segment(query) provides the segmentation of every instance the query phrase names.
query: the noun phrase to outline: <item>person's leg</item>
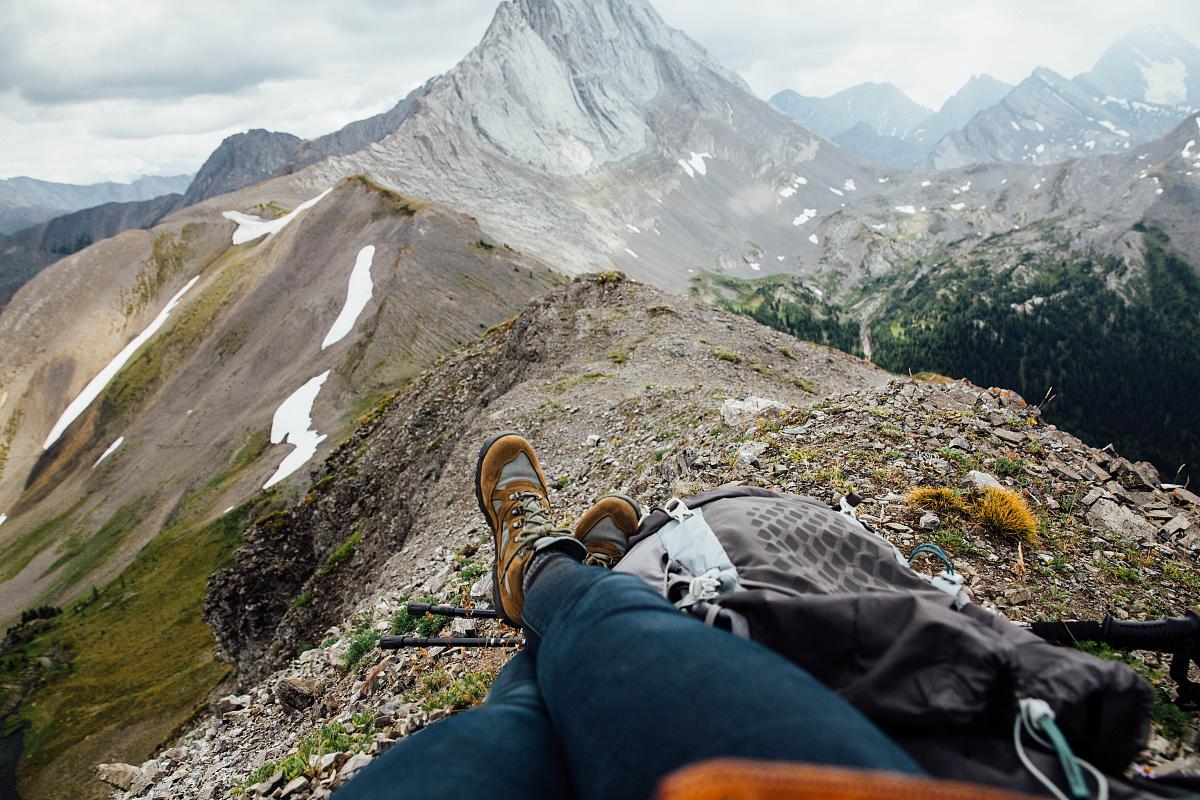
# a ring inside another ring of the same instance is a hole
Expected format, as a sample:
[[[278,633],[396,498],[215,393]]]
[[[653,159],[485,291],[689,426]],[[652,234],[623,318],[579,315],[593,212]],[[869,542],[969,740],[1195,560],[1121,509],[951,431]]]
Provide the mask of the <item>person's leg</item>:
[[[519,653],[499,674],[483,706],[444,719],[396,743],[335,794],[335,800],[380,800],[408,798],[423,800],[459,800],[463,798],[486,798],[500,800],[559,800],[572,797],[571,783],[565,769],[565,759],[546,713],[530,657]]]
[[[569,766],[579,798],[650,798],[659,779],[683,765],[721,756],[820,763],[921,774],[915,762],[860,713],[797,666],[767,648],[705,625],[671,606],[640,578],[581,565],[567,555],[545,556],[526,588],[523,621],[536,658],[537,680]]]

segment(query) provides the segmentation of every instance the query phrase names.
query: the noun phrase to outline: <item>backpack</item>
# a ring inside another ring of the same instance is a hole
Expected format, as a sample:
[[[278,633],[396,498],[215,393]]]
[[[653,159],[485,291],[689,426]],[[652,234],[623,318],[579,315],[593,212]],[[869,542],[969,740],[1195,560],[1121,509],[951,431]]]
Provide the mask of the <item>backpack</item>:
[[[1031,746],[1022,746],[1022,711],[1038,701],[1046,703],[1075,756],[1106,775],[1111,798],[1194,797],[1192,793],[1157,782],[1120,778],[1149,737],[1153,689],[1129,666],[1055,645],[971,602],[951,569],[932,579],[915,572],[895,546],[859,522],[845,503],[842,514],[814,499],[741,486],[721,488],[658,508],[644,518],[617,570],[640,576],[677,606],[708,623],[768,646],[800,666],[856,707],[906,750],[930,775],[1045,795],[1048,791],[1023,760],[1059,787],[1067,785],[1069,760]]]

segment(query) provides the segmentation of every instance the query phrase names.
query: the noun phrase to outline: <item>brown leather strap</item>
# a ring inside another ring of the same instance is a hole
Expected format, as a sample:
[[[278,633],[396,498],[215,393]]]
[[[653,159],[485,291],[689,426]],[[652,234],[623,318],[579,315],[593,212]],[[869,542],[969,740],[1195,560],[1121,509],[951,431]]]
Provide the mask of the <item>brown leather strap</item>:
[[[889,773],[796,763],[719,759],[699,763],[671,773],[660,785],[656,800],[1035,800],[1032,796],[956,781],[946,781]]]

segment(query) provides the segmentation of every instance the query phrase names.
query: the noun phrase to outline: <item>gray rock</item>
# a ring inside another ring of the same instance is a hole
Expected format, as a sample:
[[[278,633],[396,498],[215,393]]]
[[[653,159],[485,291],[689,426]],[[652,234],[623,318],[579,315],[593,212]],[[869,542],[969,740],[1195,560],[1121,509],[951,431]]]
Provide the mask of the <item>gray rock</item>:
[[[994,428],[991,434],[1005,441],[1014,444],[1019,444],[1023,442],[1027,439],[1027,435],[1023,433],[1001,428]]]
[[[997,478],[987,473],[976,470],[970,470],[965,477],[965,482],[977,489],[994,488],[1002,488],[1002,485]]]
[[[941,521],[939,516],[930,512],[928,512],[922,515],[918,523],[919,527],[924,530],[934,530],[940,526]]]
[[[1105,493],[1104,490],[1094,486],[1081,500],[1082,504],[1088,506],[1092,505],[1103,497]]]
[[[739,427],[762,415],[786,411],[787,407],[778,401],[771,399],[751,396],[741,400],[730,398],[723,401],[721,408],[721,415],[725,424],[731,427]]]
[[[1176,516],[1164,525],[1161,532],[1165,536],[1170,537],[1182,531],[1186,530],[1191,526],[1191,522],[1187,516],[1182,514]]]
[[[250,695],[233,695],[231,694],[217,701],[214,705],[214,712],[218,714],[223,714],[247,708],[251,705],[252,699]]]
[[[1153,537],[1154,528],[1140,516],[1127,508],[1107,499],[1101,499],[1094,503],[1087,512],[1087,518],[1094,525],[1112,533],[1131,535],[1141,538]]]
[[[264,796],[272,792],[278,786],[282,783],[284,775],[282,771],[278,771],[266,779],[250,788],[251,792],[260,796]]]
[[[586,445],[589,447],[597,447],[601,440],[601,436],[593,434],[586,437]]]
[[[347,761],[342,767],[338,774],[339,778],[345,779],[356,773],[372,761],[372,756],[360,753],[352,756]]]
[[[303,776],[298,776],[287,784],[282,790],[279,795],[280,798],[286,798],[299,793],[303,790],[308,787],[309,782],[307,778]]]
[[[97,777],[102,781],[121,790],[128,790],[136,778],[140,776],[141,770],[137,767],[123,763],[103,763],[96,766],[94,770]]]
[[[953,448],[968,452],[972,451],[972,447],[968,441],[962,436],[957,436],[951,441],[950,446]]]
[[[767,443],[757,442],[752,442],[744,445],[739,449],[738,456],[738,462],[746,466],[757,466],[759,457],[768,449]]]
[[[488,599],[491,597],[492,587],[492,579],[490,571],[486,573],[473,583],[470,589],[470,596],[475,600]]]
[[[456,618],[452,621],[451,628],[451,635],[458,637],[476,637],[479,633],[478,620],[466,618]]]

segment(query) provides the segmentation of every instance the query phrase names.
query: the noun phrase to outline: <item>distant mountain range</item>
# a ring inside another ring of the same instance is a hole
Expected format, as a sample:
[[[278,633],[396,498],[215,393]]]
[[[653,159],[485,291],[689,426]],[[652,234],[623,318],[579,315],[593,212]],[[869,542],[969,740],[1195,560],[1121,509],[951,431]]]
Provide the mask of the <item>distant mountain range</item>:
[[[1049,164],[1080,156],[1126,150],[1161,136],[1200,106],[1200,48],[1166,29],[1146,26],[1121,38],[1102,55],[1092,70],[1070,80],[1041,66],[1014,88],[987,75],[975,76],[935,113],[922,108],[891,84],[861,84],[826,98],[803,97],[787,89],[771,98],[771,104],[852,152],[877,163],[902,169],[923,168],[945,169],[976,164],[1001,163]]]
[[[191,176],[146,176],[129,183],[106,182],[87,185],[57,183],[25,177],[19,177],[0,180],[0,234],[8,234],[69,212],[113,202],[137,202],[168,194],[184,192],[191,180]]]

